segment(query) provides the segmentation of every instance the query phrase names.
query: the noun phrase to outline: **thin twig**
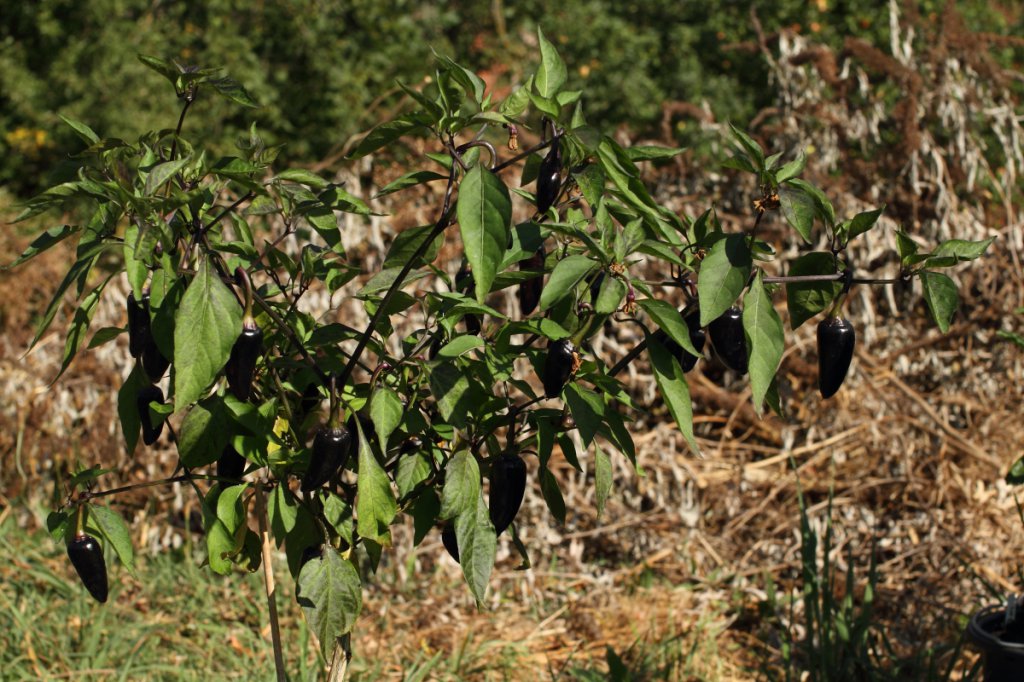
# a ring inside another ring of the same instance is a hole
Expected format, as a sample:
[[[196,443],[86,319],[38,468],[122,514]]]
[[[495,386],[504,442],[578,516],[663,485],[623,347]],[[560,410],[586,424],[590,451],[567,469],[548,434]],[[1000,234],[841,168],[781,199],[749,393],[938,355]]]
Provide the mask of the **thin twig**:
[[[272,548],[268,528],[267,512],[264,497],[263,482],[257,482],[255,486],[255,495],[258,521],[262,545],[262,558],[273,648],[274,652],[276,674],[278,682],[286,682],[287,678],[285,670],[276,602],[276,595],[272,564]]]

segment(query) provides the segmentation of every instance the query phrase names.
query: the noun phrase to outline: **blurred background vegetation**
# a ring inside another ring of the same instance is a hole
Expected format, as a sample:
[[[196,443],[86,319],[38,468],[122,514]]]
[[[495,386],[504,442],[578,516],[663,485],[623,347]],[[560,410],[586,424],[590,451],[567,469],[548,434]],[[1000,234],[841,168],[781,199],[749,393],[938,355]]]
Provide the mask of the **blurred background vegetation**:
[[[253,117],[271,144],[285,143],[286,162],[313,162],[337,155],[351,136],[389,117],[402,102],[396,79],[415,84],[423,78],[433,50],[451,56],[506,86],[530,72],[536,24],[557,42],[577,87],[587,85],[587,119],[605,129],[626,125],[636,134],[657,131],[667,107],[680,102],[705,109],[716,119],[743,125],[774,99],[758,40],[784,28],[813,36],[815,41],[839,51],[850,36],[884,47],[889,41],[888,10],[876,0],[788,0],[760,4],[754,17],[750,0],[711,3],[664,0],[466,1],[435,3],[407,0],[282,0],[274,3],[231,0],[156,2],[149,0],[44,0],[30,3],[0,0],[0,184],[25,197],[71,172],[78,141],[57,114],[85,121],[102,136],[132,137],[145,130],[173,127],[177,108],[165,85],[135,58],[138,52],[205,66],[220,66],[248,87],[261,106],[253,113],[214,96],[201,101],[190,114],[188,135],[197,142],[223,146],[243,132]],[[1024,30],[1024,12],[983,0],[955,2],[970,30],[1012,36]],[[942,0],[924,0],[903,8],[934,22],[946,3]],[[675,121],[671,133],[679,143],[697,145],[700,127]],[[1021,48],[1010,43],[996,52],[1008,65],[1020,60]]]

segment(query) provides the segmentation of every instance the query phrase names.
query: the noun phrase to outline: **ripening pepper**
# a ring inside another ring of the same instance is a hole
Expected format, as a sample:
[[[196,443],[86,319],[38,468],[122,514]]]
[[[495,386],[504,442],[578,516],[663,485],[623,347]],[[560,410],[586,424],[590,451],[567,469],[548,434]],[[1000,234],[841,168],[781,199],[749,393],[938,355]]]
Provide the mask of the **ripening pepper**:
[[[562,164],[562,157],[560,145],[560,139],[556,137],[552,142],[550,149],[540,165],[537,180],[536,202],[538,212],[544,214],[556,201],[560,192]]]
[[[545,391],[545,397],[553,398],[559,395],[574,370],[576,355],[573,343],[568,338],[557,341],[552,341],[549,345],[542,376],[542,381]]]
[[[464,261],[455,278],[455,289],[470,298],[475,298],[475,281],[467,263]],[[479,335],[482,329],[482,321],[479,315],[470,313],[463,316],[467,333],[474,335]]]
[[[725,365],[741,374],[745,374],[748,370],[748,353],[742,319],[742,311],[734,305],[709,324],[708,329],[713,348]]]
[[[231,479],[240,479],[245,471],[246,461],[230,443],[224,449],[220,457],[217,461],[217,476],[222,478]]]
[[[460,562],[460,556],[455,529],[454,520],[445,525],[442,530],[441,536],[443,545],[453,559],[458,563]]]
[[[108,584],[107,573],[102,548],[97,539],[83,532],[78,532],[67,546],[67,553],[72,564],[87,590],[99,603],[106,603],[108,596]]]
[[[819,391],[823,398],[829,398],[839,390],[847,374],[855,347],[856,335],[854,327],[849,320],[831,316],[820,322],[817,328],[817,342],[819,361]]]
[[[666,338],[664,345],[669,352],[677,359],[684,372],[688,372],[694,368],[699,357],[690,353],[670,338]],[[705,345],[706,335],[699,322],[699,313],[695,311],[685,316],[684,320],[688,328],[690,341],[696,350],[701,351]]]
[[[308,492],[315,490],[328,482],[335,473],[344,468],[349,456],[352,438],[349,430],[343,426],[339,425],[334,427],[327,425],[317,431],[314,440],[309,464],[301,482],[301,491]]]
[[[490,475],[489,510],[490,520],[499,536],[515,519],[523,500],[526,483],[526,464],[519,455],[504,452],[492,464]]]
[[[149,307],[149,293],[144,293],[140,302],[136,300],[133,293],[129,293],[127,300],[127,308],[129,343],[129,351],[132,358],[137,358],[142,354],[146,343],[151,333]]]
[[[149,407],[150,403],[163,403],[164,395],[160,387],[153,385],[144,385],[137,394],[136,405],[140,421],[143,443],[150,446],[157,441],[161,435],[164,424],[162,420],[156,426],[152,422]]]
[[[262,351],[263,332],[256,324],[254,319],[250,316],[243,319],[243,327],[242,332],[233,345],[225,370],[227,381],[233,395],[240,400],[244,401],[248,399],[251,391],[252,381],[257,361]]]
[[[534,311],[538,305],[543,287],[543,274],[539,274],[519,284],[518,295],[521,313],[524,317]],[[543,271],[546,254],[542,243],[532,256],[519,262],[519,270],[536,271]]]

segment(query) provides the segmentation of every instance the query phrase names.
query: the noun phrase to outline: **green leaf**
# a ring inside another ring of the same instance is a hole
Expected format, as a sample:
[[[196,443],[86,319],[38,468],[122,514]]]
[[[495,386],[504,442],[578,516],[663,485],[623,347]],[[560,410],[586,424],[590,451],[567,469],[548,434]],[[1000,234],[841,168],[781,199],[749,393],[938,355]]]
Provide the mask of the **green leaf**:
[[[795,330],[808,320],[828,308],[842,291],[843,285],[840,280],[819,282],[786,282],[787,305],[789,313],[791,328]],[[793,276],[826,275],[835,273],[835,260],[831,253],[821,252],[814,252],[800,256],[792,261],[788,275]]]
[[[473,271],[477,301],[483,303],[490,289],[508,244],[511,225],[511,200],[507,189],[499,177],[478,164],[469,171],[460,186],[457,207],[457,214],[466,257]]]
[[[475,393],[471,389],[470,381],[462,371],[454,364],[445,362],[438,365],[430,374],[429,382],[432,394],[436,397],[439,411],[444,419],[456,427],[463,428],[468,423],[467,418],[474,408],[473,401]]]
[[[627,292],[626,284],[618,277],[606,276],[603,280],[599,289],[597,299],[593,304],[595,313],[600,314],[610,314],[617,310]]]
[[[186,156],[181,158],[165,162],[157,165],[150,170],[147,176],[144,192],[144,196],[153,196],[166,182],[172,178],[192,161],[191,156]]]
[[[797,158],[783,165],[775,174],[776,183],[779,184],[798,176],[802,173],[806,165],[807,159],[805,152],[801,150]]]
[[[701,264],[698,291],[701,327],[706,327],[735,303],[746,285],[752,268],[752,258],[746,236],[741,234],[730,234],[716,241]]]
[[[906,266],[911,258],[918,253],[919,246],[909,235],[902,231],[896,230],[897,249],[902,265]]]
[[[559,261],[552,270],[547,283],[542,291],[539,304],[539,310],[545,311],[571,294],[578,283],[597,267],[598,263],[583,255],[577,254],[566,257]]]
[[[384,146],[423,126],[410,118],[401,117],[383,124],[371,130],[356,146],[348,155],[348,159],[358,159]]]
[[[827,227],[831,229],[835,224],[835,216],[834,209],[830,201],[824,193],[817,187],[799,178],[794,178],[787,181],[787,184],[802,190],[811,197],[815,205],[816,212],[818,216]]]
[[[91,145],[99,143],[101,138],[86,124],[60,114],[57,115],[80,136],[84,140]]]
[[[445,468],[445,480],[441,500],[440,519],[450,519],[466,513],[473,512],[481,490],[479,466],[475,458],[469,450],[462,450],[454,455],[448,462]]]
[[[221,398],[213,396],[197,403],[188,413],[182,422],[178,436],[178,449],[182,465],[193,468],[210,464],[218,460],[229,440],[229,420],[224,412]]]
[[[208,84],[212,85],[217,92],[229,100],[246,107],[255,108],[259,105],[252,97],[241,83],[231,77],[223,76],[225,77],[212,78],[207,81]]]
[[[956,239],[947,240],[941,243],[932,254],[933,257],[940,258],[951,258],[958,262],[975,260],[985,253],[994,240],[994,237],[985,240],[977,241],[972,241]]]
[[[542,495],[549,510],[559,524],[565,524],[566,516],[566,509],[564,499],[555,476],[546,466],[542,466],[539,471],[539,481]]]
[[[957,287],[954,281],[946,275],[928,271],[921,271],[919,275],[923,287],[925,300],[932,316],[942,333],[946,333],[959,304]]]
[[[605,411],[605,405],[603,399],[597,394],[582,387],[576,382],[569,382],[566,386],[563,395],[579,431],[584,447],[589,447],[599,431]]]
[[[885,207],[883,206],[875,210],[859,213],[850,221],[848,241],[870,230],[877,222]]]
[[[375,199],[413,186],[440,180],[446,180],[448,176],[433,171],[425,170],[421,170],[404,174],[402,176],[386,185],[375,194]]]
[[[330,183],[325,179],[309,170],[298,168],[290,168],[277,175],[273,180],[292,182],[305,185],[315,190],[320,190],[326,188]]]
[[[395,478],[401,500],[408,495],[421,483],[426,480],[432,472],[432,467],[425,452],[416,452],[401,457]]]
[[[126,569],[133,577],[137,577],[135,571],[134,553],[129,528],[121,516],[107,507],[90,505],[88,511],[89,517],[98,527],[109,544],[113,549]]]
[[[214,572],[224,576],[230,573],[232,564],[230,558],[240,550],[244,541],[245,513],[240,498],[247,488],[247,484],[240,484],[223,489],[216,483],[210,490],[203,502],[204,524],[206,532],[206,542],[209,565]]]
[[[474,506],[457,517],[455,523],[456,538],[459,549],[460,565],[467,583],[478,604],[483,603],[496,556],[497,539],[495,531],[489,517],[489,512],[481,491],[478,491]]]
[[[370,403],[370,413],[378,439],[382,446],[386,446],[389,437],[401,422],[404,409],[401,400],[395,392],[386,386],[378,385],[374,391]]]
[[[61,368],[52,383],[57,381],[68,368],[81,346],[84,340],[99,303],[103,291],[115,273],[112,273],[87,295],[75,312],[68,330],[65,345]]]
[[[475,335],[462,335],[457,337],[445,345],[437,353],[438,357],[449,358],[455,358],[475,349],[485,347],[486,343],[483,339]]]
[[[187,288],[175,316],[174,341],[175,410],[177,411],[199,399],[218,375],[230,356],[231,349],[241,332],[241,309],[233,294],[220,280],[207,259],[200,267],[197,274]]]
[[[298,517],[298,507],[292,494],[286,485],[276,485],[268,500],[268,515],[273,535],[279,546],[286,535],[292,532],[296,525]]]
[[[610,459],[603,449],[595,442],[595,490],[597,511],[598,519],[602,516],[605,505],[611,490],[613,479]]]
[[[1019,485],[1024,484],[1024,457],[1019,457],[1005,477],[1006,482],[1011,485]]]
[[[15,261],[3,267],[4,270],[12,269],[49,249],[62,241],[69,236],[78,232],[79,228],[69,225],[62,225],[64,226],[54,227],[44,232],[37,237]]]
[[[359,456],[356,509],[358,521],[358,531],[361,536],[384,546],[390,546],[391,542],[389,527],[397,512],[397,505],[388,476],[379,463],[364,434],[360,420],[355,419],[359,446]]]
[[[61,304],[65,294],[72,284],[78,283],[78,293],[82,291],[92,268],[98,259],[98,254],[101,249],[89,249],[85,255],[79,258],[69,270],[59,285],[38,324],[32,341],[29,348],[34,348],[39,340],[49,327]]]
[[[677,361],[656,338],[645,331],[647,348],[655,378],[660,393],[685,438],[695,453],[700,456],[700,450],[693,433],[692,403],[685,374]]]
[[[764,153],[760,145],[756,142],[746,133],[730,123],[730,128],[733,134],[747,155],[754,164],[756,171],[763,171],[765,168],[765,160]]]
[[[743,324],[749,350],[749,371],[753,406],[759,416],[762,412],[764,400],[777,371],[784,349],[784,334],[782,322],[762,281],[762,271],[758,270],[755,280],[744,297],[743,312]]]
[[[668,336],[685,350],[696,357],[701,357],[704,353],[695,348],[691,340],[688,326],[676,308],[667,302],[657,299],[641,299],[636,302]]]
[[[362,607],[360,578],[354,566],[331,547],[325,547],[321,557],[311,559],[301,568],[297,582],[296,595],[311,631],[315,633],[320,643],[322,655],[329,659],[338,637],[351,632],[356,623]]]
[[[637,162],[652,160],[662,160],[672,158],[686,151],[686,147],[666,147],[651,145],[637,145],[625,149],[627,155],[632,161]]]
[[[815,204],[813,198],[802,190],[785,186],[781,186],[778,191],[782,213],[788,222],[801,236],[806,242],[810,242],[815,212]]]
[[[145,375],[140,363],[136,363],[129,375],[124,382],[118,392],[118,415],[126,446],[126,451],[130,454],[134,451],[140,434],[141,424],[137,408],[137,398],[139,390],[150,383]]]
[[[540,96],[553,99],[567,79],[567,69],[565,64],[553,44],[548,41],[538,26],[537,32],[541,55],[541,61],[534,78],[534,84]]]

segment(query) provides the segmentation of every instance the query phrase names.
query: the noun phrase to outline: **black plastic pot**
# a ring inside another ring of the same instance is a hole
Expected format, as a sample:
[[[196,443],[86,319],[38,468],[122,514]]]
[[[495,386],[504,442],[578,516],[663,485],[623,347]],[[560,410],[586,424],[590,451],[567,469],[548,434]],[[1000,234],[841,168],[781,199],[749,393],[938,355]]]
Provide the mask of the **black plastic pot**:
[[[1019,618],[1006,625],[1006,608],[1002,605],[985,607],[973,615],[967,627],[967,635],[970,640],[983,654],[983,682],[1017,682],[1024,679],[1024,618]]]

